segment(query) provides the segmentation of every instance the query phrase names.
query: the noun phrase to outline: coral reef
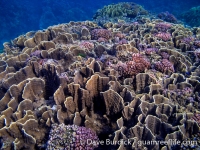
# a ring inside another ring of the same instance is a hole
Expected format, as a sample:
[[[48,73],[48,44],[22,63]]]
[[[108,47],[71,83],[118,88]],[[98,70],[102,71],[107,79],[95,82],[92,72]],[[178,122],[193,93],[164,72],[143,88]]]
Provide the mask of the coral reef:
[[[109,30],[103,29],[95,29],[91,31],[91,39],[95,40],[99,40],[99,38],[105,39],[105,41],[108,41],[111,37],[111,32]]]
[[[159,22],[161,23],[157,23],[155,26],[156,29],[158,30],[165,31],[172,27],[172,25],[168,23],[167,23]]]
[[[200,126],[200,114],[199,113],[195,113],[193,117],[191,118],[194,119]]]
[[[180,141],[194,140],[199,134],[200,85],[199,50],[199,28],[189,29],[180,24],[167,23],[160,19],[151,19],[140,17],[137,22],[108,22],[101,26],[92,21],[86,21],[72,22],[51,26],[46,29],[20,35],[10,42],[4,43],[4,51],[0,56],[0,139],[1,149],[9,150],[13,148],[18,149],[66,149],[70,148],[75,149],[122,149],[126,150],[135,149],[179,149],[187,147],[179,144],[153,144],[137,143],[141,141],[155,141],[159,142],[178,139]],[[80,145],[81,142],[91,138],[95,141],[91,144]],[[198,143],[194,145],[188,145],[187,148],[200,148]],[[106,140],[112,142],[105,144]],[[99,139],[102,143],[95,142]]]
[[[123,21],[130,21],[138,16],[143,15],[147,15],[148,13],[149,12],[142,7],[142,6],[132,2],[120,2],[120,3],[108,5],[103,7],[103,8],[98,10],[93,17],[94,20],[100,24],[102,24],[102,25],[107,22],[111,21],[112,22],[120,22],[120,20]]]
[[[155,63],[155,68],[160,71],[166,74],[168,73],[166,72],[174,72],[174,68],[172,63],[166,59],[162,59],[162,60]]]
[[[171,36],[170,33],[160,32],[155,35],[155,36],[163,40],[163,41],[167,41],[170,40]]]
[[[200,18],[199,20],[200,16],[200,12],[199,14],[200,10],[200,6],[196,6],[198,7],[193,7],[189,10],[182,13],[181,15],[181,19],[183,19],[186,24],[191,26],[193,27],[197,26],[196,27],[200,26]]]
[[[84,127],[80,127],[75,125],[70,126],[70,125],[67,126],[63,124],[58,125],[56,124],[52,124],[52,128],[50,132],[50,135],[47,147],[47,150],[50,150],[55,149],[53,150],[61,149],[65,149],[84,150],[92,150],[96,147],[97,147],[98,138],[93,131]]]
[[[138,53],[134,53],[132,56],[132,60],[130,61],[124,62],[124,63],[120,61],[115,65],[111,64],[110,63],[111,68],[114,68],[119,71],[118,72],[120,76],[128,77],[136,75],[139,73],[141,73],[145,71],[146,68],[147,70],[150,66],[150,62]]]
[[[157,17],[165,21],[173,23],[176,23],[177,21],[176,17],[172,14],[168,12],[162,12],[160,13],[156,16],[159,16]]]

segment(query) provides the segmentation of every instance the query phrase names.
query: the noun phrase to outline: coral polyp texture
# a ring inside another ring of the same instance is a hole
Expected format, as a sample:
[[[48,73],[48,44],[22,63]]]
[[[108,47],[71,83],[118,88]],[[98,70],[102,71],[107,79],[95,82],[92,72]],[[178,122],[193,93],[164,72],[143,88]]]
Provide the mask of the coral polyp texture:
[[[122,3],[107,5],[109,6],[104,6],[103,8],[98,10],[93,17],[93,19],[97,21],[100,24],[102,24],[109,21],[116,22],[120,21],[121,20],[131,21],[133,19],[141,15],[147,15],[148,13],[149,12],[142,7],[142,6],[132,2],[120,2]]]
[[[91,31],[91,39],[95,40],[99,40],[97,39],[102,38],[106,40],[106,41],[110,39],[111,37],[111,32],[109,30],[103,29],[95,29]]]
[[[76,150],[92,150],[96,147],[97,147],[98,138],[94,132],[90,129],[87,129],[87,128],[74,125],[64,125],[63,123],[59,125],[56,124],[52,124],[52,128],[50,132],[49,139],[47,145],[47,150],[59,150],[61,149],[66,150],[64,149],[69,150],[73,149]]]
[[[43,149],[51,150],[56,149],[90,149],[99,150],[106,149],[135,150],[146,149],[150,150],[157,149],[167,150],[182,149],[199,149],[200,81],[200,45],[200,28],[187,28],[180,24],[169,23],[159,19],[150,19],[146,16],[137,18],[137,22],[108,22],[100,27],[97,22],[91,21],[71,22],[48,27],[41,31],[29,32],[14,39],[10,42],[4,42],[4,52],[0,54],[0,143],[1,149],[7,150],[16,149],[34,150]],[[189,140],[196,144],[185,144],[165,142],[165,144],[145,144],[145,141],[163,142],[176,140],[181,142]],[[121,6],[131,9],[137,5],[124,2]],[[116,7],[112,5],[106,8]]]

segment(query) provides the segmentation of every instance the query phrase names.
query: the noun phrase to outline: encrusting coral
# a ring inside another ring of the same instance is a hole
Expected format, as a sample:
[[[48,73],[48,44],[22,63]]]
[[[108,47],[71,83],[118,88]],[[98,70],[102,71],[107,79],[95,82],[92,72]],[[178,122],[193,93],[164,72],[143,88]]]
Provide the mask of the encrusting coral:
[[[198,29],[189,29],[179,24],[167,23],[159,19],[151,19],[140,17],[137,23],[127,22],[108,22],[102,27],[91,21],[71,22],[50,27],[45,30],[35,32],[30,36],[19,36],[10,43],[4,43],[5,51],[0,56],[0,127],[1,149],[9,150],[13,148],[18,149],[29,149],[33,150],[40,149],[118,149],[173,149],[172,145],[168,144],[164,145],[158,144],[147,145],[143,144],[137,144],[138,141],[165,141],[177,138],[181,141],[192,140],[199,136],[200,81],[199,56],[199,36]],[[91,138],[95,143],[81,145],[80,142]],[[113,144],[101,144],[95,141],[107,141],[117,141]],[[185,146],[177,144],[173,146],[180,150]],[[188,148],[199,148],[199,145],[189,145]],[[126,4],[123,5],[128,8],[135,6]],[[121,140],[125,143],[116,143]]]

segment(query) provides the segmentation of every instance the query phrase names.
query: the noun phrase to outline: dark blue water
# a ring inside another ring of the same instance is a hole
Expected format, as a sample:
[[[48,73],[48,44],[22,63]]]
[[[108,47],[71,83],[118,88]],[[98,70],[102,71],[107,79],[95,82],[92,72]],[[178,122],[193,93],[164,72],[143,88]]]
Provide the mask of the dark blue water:
[[[57,1],[53,0],[33,0],[35,1],[25,0],[16,1],[10,0],[1,0],[0,5],[1,9],[0,10],[0,48],[2,48],[2,42],[9,41],[14,38],[29,31],[33,30],[37,30],[46,28],[51,25],[62,23],[66,23],[70,21],[76,21],[91,20],[96,11],[106,5],[113,3],[121,2],[123,1],[115,0],[96,1],[92,0],[77,0],[73,1],[65,0],[61,0]],[[168,11],[173,14],[178,18],[183,12],[188,10],[192,7],[200,5],[200,0],[175,0],[171,1],[163,0],[158,1],[156,0],[149,1],[145,0],[137,0],[133,1],[129,0],[124,1],[127,2],[134,2],[139,4],[151,12],[157,13],[165,11]]]

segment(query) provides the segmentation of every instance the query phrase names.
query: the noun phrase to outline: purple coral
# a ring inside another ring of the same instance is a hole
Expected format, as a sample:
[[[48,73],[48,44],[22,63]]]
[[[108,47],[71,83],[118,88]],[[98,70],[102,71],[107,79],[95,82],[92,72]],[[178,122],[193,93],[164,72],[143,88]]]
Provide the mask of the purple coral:
[[[186,95],[189,95],[193,93],[193,90],[191,88],[187,87],[186,87],[184,89],[183,87],[182,93]]]
[[[128,41],[125,39],[121,39],[123,40],[120,40],[118,44],[122,45],[123,44],[128,44]]]
[[[90,50],[94,49],[94,44],[92,42],[86,41],[82,41],[84,42],[81,42],[79,46],[84,49],[89,50]]]
[[[99,38],[103,38],[107,40],[109,40],[111,37],[111,32],[109,30],[103,29],[95,29],[91,31],[91,38],[94,40],[98,40]]]
[[[155,36],[163,40],[163,41],[167,41],[171,39],[171,34],[170,33],[160,32],[155,35]]]
[[[160,22],[162,23],[157,23],[155,26],[155,28],[162,31],[166,31],[170,28],[171,28],[172,25],[168,23],[166,23]]]
[[[145,54],[150,55],[154,53],[157,53],[158,52],[158,48],[146,48],[145,50]]]
[[[172,63],[168,60],[166,59],[162,59],[162,60],[155,63],[155,66],[156,70],[161,71],[163,73],[174,72],[174,67]]]
[[[58,125],[59,124],[53,124],[50,132],[49,139],[47,145],[47,150],[53,150],[51,149],[58,150],[71,150],[69,149],[78,150],[92,150],[97,147],[98,138],[94,132],[90,129],[87,128],[74,125],[66,125],[62,124]]]
[[[115,65],[111,64],[110,66],[115,69],[117,68],[118,71],[120,76],[133,76],[139,73],[144,71],[145,69],[150,67],[150,62],[144,57],[138,53],[134,53],[132,56],[132,61],[126,61],[125,63],[121,62],[118,62],[117,65]]]
[[[29,58],[27,58],[25,64],[28,64],[29,61],[32,60],[33,57],[41,58],[41,51],[39,50],[37,50],[31,53]]]
[[[165,21],[173,23],[176,23],[177,21],[176,17],[172,14],[170,14],[170,13],[166,11],[167,12],[162,12],[158,14],[158,18],[159,18]]]
[[[36,57],[40,58],[41,52],[40,50],[37,50],[33,52],[30,54],[30,57],[36,56]]]
[[[178,95],[180,95],[191,96],[193,92],[193,91],[190,87],[186,87],[182,89],[177,89],[176,91]],[[188,98],[189,98],[189,97],[188,96]],[[191,98],[190,97],[190,99],[191,99]]]
[[[163,59],[167,59],[171,56],[169,54],[165,52],[161,52],[161,54],[159,55],[161,55]]]
[[[194,37],[188,36],[190,37],[186,37],[180,40],[182,42],[180,43],[184,43],[188,45],[189,45],[194,41]]]
[[[198,47],[199,49],[200,47],[200,40],[198,40],[194,42],[194,45]]]

